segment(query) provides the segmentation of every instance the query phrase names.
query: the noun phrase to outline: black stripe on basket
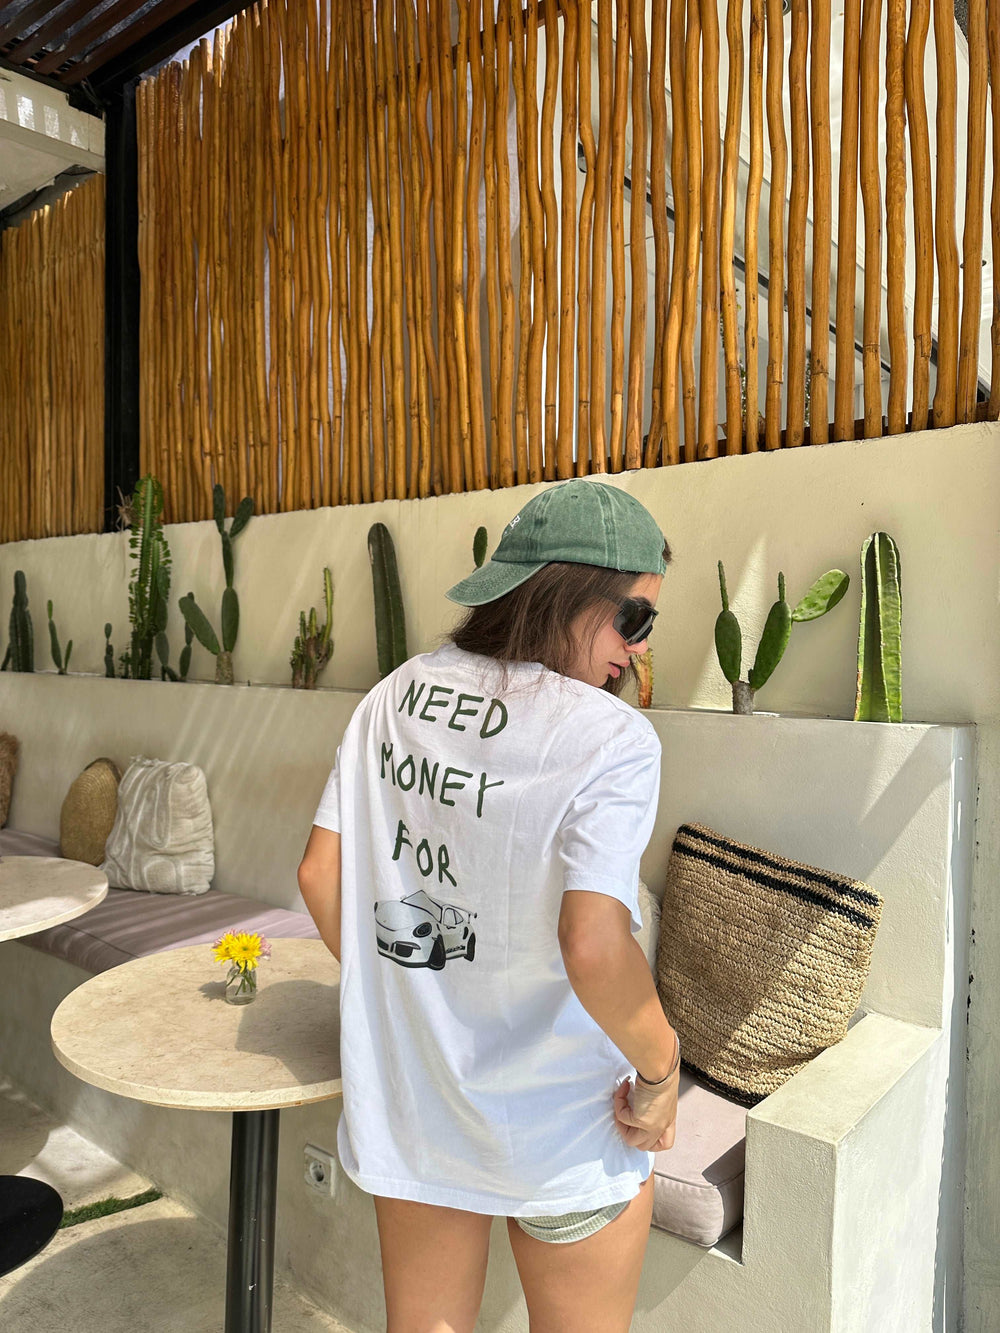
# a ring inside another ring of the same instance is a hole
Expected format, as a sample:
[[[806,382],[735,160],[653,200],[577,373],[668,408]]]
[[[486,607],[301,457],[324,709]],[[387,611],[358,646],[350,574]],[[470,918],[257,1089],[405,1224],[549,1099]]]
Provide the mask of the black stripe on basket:
[[[788,862],[731,840],[706,834],[686,823],[678,829],[678,837],[683,834],[726,850],[745,859],[773,869],[789,872]],[[821,884],[845,895],[853,897],[872,907],[877,907],[881,904],[878,895],[870,890],[865,890],[846,883],[834,875],[795,863],[795,873],[800,877]]]
[[[814,890],[781,879],[776,876],[741,867],[735,867],[718,856],[694,847],[683,846],[677,847],[679,854],[703,861],[729,874],[741,875],[759,885],[781,891],[840,915],[857,925],[869,928],[875,928],[875,921],[856,909],[846,904],[830,900]]]
[[[764,1093],[755,1094],[729,1085],[709,1075],[698,1067],[685,1059],[681,1063],[692,1075],[711,1089],[719,1093],[727,1099],[749,1108],[753,1107],[765,1099],[768,1094]]]

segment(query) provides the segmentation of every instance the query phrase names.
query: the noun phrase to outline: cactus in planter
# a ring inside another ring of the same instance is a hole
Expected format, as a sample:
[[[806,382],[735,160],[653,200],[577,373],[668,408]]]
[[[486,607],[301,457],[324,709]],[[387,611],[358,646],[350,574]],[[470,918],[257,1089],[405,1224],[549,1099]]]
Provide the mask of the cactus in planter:
[[[180,599],[179,606],[187,624],[203,646],[216,657],[216,684],[233,684],[232,654],[237,639],[239,623],[239,602],[233,583],[233,541],[246,526],[253,514],[253,498],[247,495],[240,501],[228,532],[225,527],[225,497],[223,487],[217,483],[213,488],[213,516],[220,534],[226,585],[222,598],[221,612],[222,641],[221,646],[212,626],[190,592]],[[182,678],[187,675],[182,663]]]
[[[865,540],[861,554],[862,588],[858,656],[857,688],[854,720],[902,722],[901,679],[901,574],[898,547],[886,532],[875,532]]]
[[[374,523],[368,533],[368,548],[373,580],[377,645],[380,678],[384,678],[407,659],[405,621],[394,547],[390,534],[383,523]]]
[[[331,638],[333,594],[332,575],[329,568],[324,568],[324,591],[326,610],[326,618],[323,626],[319,627],[315,608],[310,609],[308,621],[304,612],[300,612],[300,632],[296,639],[290,660],[292,669],[292,688],[316,689],[317,676],[327,663],[332,653],[332,642]]]
[[[643,709],[652,707],[653,679],[653,653],[651,648],[647,648],[646,652],[637,657],[633,658],[633,663],[638,679],[638,707]]]
[[[473,553],[475,565],[478,568],[482,566],[485,560],[488,540],[487,530],[484,526],[480,526],[475,533],[473,545]]]
[[[114,650],[111,642],[112,626],[110,622],[106,622],[104,629],[106,642],[104,658],[105,664],[105,674],[106,678],[116,678],[114,658]]]
[[[29,610],[24,571],[17,570],[14,576],[14,595],[9,625],[10,642],[0,670],[10,669],[21,672],[34,672],[34,660],[33,629]]]
[[[746,681],[740,679],[742,648],[742,635],[738,620],[730,608],[723,563],[717,562],[723,608],[715,623],[715,640],[718,659],[724,674],[732,686],[734,713],[752,715],[755,694],[768,680],[780,661],[787,646],[793,623],[817,619],[833,608],[843,597],[849,585],[849,576],[838,570],[831,570],[819,577],[792,610],[785,599],[785,581],[783,573],[778,574],[778,599],[772,604],[762,633],[754,663]]]
[[[53,603],[51,599],[47,603],[47,611],[51,652],[58,674],[67,674],[73,643],[72,639],[67,642],[64,664],[61,649],[55,624],[53,618]]]
[[[150,474],[137,480],[130,508],[132,523],[129,543],[132,558],[135,563],[129,589],[129,611],[132,628],[130,646],[122,656],[123,676],[147,680],[151,678],[154,645],[158,635],[165,632],[167,622],[171,558],[162,527],[164,499],[162,484]]]

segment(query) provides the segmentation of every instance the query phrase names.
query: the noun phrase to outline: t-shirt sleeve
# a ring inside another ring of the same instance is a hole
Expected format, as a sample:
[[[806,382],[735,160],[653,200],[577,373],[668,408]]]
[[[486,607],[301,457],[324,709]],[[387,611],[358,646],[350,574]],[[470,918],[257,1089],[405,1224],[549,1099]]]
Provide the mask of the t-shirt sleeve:
[[[573,798],[560,825],[561,844],[559,854],[565,868],[563,889],[603,893],[617,899],[630,909],[633,935],[643,928],[638,902],[639,864],[652,833],[659,795],[661,745],[652,727],[606,749],[596,769]]]
[[[338,747],[334,765],[330,773],[318,808],[313,820],[314,824],[334,832],[340,832],[340,799],[339,776],[341,747]]]

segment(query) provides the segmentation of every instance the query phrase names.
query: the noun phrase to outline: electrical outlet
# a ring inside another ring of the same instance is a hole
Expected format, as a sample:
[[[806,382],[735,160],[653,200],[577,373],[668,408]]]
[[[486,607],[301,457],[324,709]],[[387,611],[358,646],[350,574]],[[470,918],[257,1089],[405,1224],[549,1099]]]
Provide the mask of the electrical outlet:
[[[335,1185],[335,1159],[333,1153],[310,1144],[304,1148],[304,1178],[307,1185],[316,1192],[329,1197],[333,1197]]]

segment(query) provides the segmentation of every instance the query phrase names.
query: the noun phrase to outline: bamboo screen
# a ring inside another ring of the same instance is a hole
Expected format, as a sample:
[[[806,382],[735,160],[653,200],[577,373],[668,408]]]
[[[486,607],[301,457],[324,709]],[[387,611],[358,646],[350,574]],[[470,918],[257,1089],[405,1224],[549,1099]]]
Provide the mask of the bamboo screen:
[[[1000,0],[969,0],[970,68],[962,274],[956,241],[956,30],[950,0],[933,0],[937,103],[929,108],[923,80],[932,0],[863,0],[845,0],[836,209],[831,151],[831,2],[792,0],[787,40],[781,0],[729,0],[724,12],[728,79],[720,90],[720,8],[703,0],[494,0],[268,0],[141,85],[142,467],[164,478],[172,520],[208,517],[212,481],[222,481],[231,500],[251,492],[261,512],[498,486],[964,422],[976,416],[989,61],[1000,69]],[[741,250],[747,274],[767,273],[767,324],[752,275],[740,310],[734,269]],[[830,277],[834,221],[841,254],[855,256],[860,227],[866,258],[860,281],[852,262]],[[907,210],[916,262],[912,312],[904,315]],[[991,417],[1000,415],[1000,315],[994,318]],[[1000,274],[1000,203],[993,187],[993,274]],[[865,419],[855,423],[855,362],[860,351]],[[936,282],[939,310],[933,402],[931,318]],[[883,402],[883,328],[888,321],[888,391]],[[936,114],[936,152],[931,163],[927,115]],[[773,187],[762,211],[765,153]],[[741,179],[741,135],[750,143]]]
[[[96,175],[0,237],[0,542],[104,530],[104,177]]]

